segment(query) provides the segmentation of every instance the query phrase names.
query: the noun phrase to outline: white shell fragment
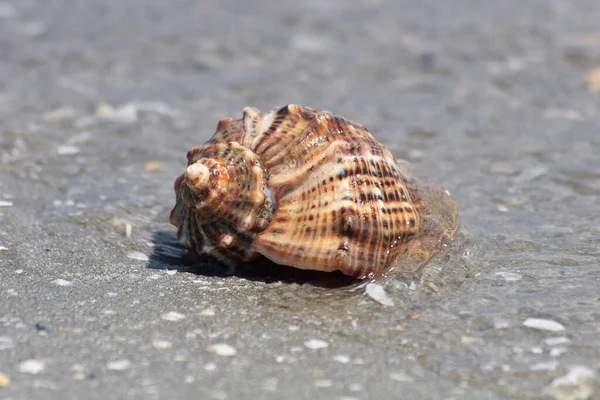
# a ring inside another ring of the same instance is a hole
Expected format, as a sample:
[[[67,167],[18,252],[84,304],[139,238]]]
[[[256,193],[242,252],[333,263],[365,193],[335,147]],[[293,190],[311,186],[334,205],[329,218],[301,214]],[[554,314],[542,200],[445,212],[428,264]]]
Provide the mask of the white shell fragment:
[[[74,155],[79,153],[80,152],[80,148],[76,146],[72,145],[60,145],[59,147],[58,145],[56,150],[58,155]]]
[[[161,317],[162,319],[167,321],[171,321],[173,322],[181,320],[185,318],[185,315],[174,311],[173,311],[165,313]]]
[[[141,252],[137,251],[132,251],[126,254],[128,258],[137,260],[142,261],[148,261],[149,259],[149,257],[145,254]]]
[[[327,348],[329,344],[325,341],[318,339],[309,339],[304,342],[304,346],[310,349],[315,350],[320,349]]]
[[[549,355],[552,357],[558,357],[566,353],[567,353],[568,350],[566,348],[562,347],[552,347],[554,348],[550,349]]]
[[[11,207],[15,204],[11,201],[3,200],[0,200],[0,208],[5,207]]]
[[[523,322],[523,326],[535,329],[542,330],[551,331],[556,332],[565,330],[565,327],[561,324],[555,321],[546,319],[534,318],[529,318]]]
[[[102,103],[97,106],[96,111],[96,115],[100,118],[107,121],[122,123],[127,124],[137,122],[138,118],[138,109],[135,104],[130,103],[116,108],[109,104]]]
[[[132,225],[128,223],[126,223],[125,228],[125,237],[130,238],[132,233]]]
[[[59,286],[72,286],[73,284],[72,282],[67,280],[62,279],[58,278],[60,279],[56,279],[53,281],[51,282]]]
[[[543,342],[548,346],[554,346],[569,343],[571,340],[567,337],[561,336],[560,337],[556,337],[546,338]]]
[[[124,359],[122,360],[118,360],[110,362],[107,365],[107,369],[112,370],[118,371],[122,371],[127,369],[131,367],[131,362],[128,360]]]
[[[172,342],[171,342],[167,340],[154,340],[152,343],[153,347],[160,350],[164,349],[168,349],[172,347],[173,346]]]
[[[19,366],[19,371],[23,373],[34,374],[38,374],[45,370],[45,365],[43,361],[33,359],[29,359],[22,362]]]
[[[344,364],[346,364],[350,362],[350,357],[346,355],[335,355],[337,356],[333,356],[332,359],[337,362]]]
[[[383,287],[374,283],[370,283],[366,285],[365,290],[368,296],[379,303],[385,306],[394,306],[394,302],[389,298]]]
[[[222,343],[218,343],[210,346],[207,349],[208,351],[217,355],[222,356],[228,357],[233,356],[237,353],[236,349],[230,345]]]

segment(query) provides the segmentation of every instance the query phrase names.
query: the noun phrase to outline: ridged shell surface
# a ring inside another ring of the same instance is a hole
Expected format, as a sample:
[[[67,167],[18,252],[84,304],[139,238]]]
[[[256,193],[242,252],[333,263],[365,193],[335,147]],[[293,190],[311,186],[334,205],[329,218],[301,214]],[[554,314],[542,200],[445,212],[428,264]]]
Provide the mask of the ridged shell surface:
[[[411,272],[417,269],[453,235],[457,227],[457,205],[447,192],[426,178],[419,175],[405,162],[396,162],[391,154],[361,125],[328,112],[294,105],[264,114],[254,108],[244,108],[242,120],[224,119],[219,122],[216,133],[205,145],[189,150],[187,171],[175,181],[176,205],[171,214],[171,223],[178,227],[178,238],[183,246],[201,255],[213,257],[232,266],[250,260],[260,254],[277,263],[303,269],[330,271],[338,270],[347,275],[363,278],[381,274],[391,268],[401,272]]]

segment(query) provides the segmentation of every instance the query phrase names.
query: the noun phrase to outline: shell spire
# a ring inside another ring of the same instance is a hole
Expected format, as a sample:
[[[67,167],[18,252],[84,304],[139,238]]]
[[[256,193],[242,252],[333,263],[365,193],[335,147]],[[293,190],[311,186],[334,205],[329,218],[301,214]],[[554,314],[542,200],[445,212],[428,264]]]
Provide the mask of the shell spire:
[[[380,274],[392,267],[399,271],[415,271],[442,246],[444,240],[451,238],[457,228],[457,204],[441,187],[416,173],[404,163],[397,163],[392,156],[362,125],[328,112],[295,105],[289,105],[265,114],[254,108],[245,108],[241,120],[224,119],[219,122],[216,132],[206,145],[189,150],[186,173],[176,181],[177,203],[171,214],[171,222],[178,227],[178,234],[182,245],[203,255],[210,256],[233,265],[250,259],[259,253],[277,263],[303,269],[330,271],[339,270],[345,274],[362,278]]]

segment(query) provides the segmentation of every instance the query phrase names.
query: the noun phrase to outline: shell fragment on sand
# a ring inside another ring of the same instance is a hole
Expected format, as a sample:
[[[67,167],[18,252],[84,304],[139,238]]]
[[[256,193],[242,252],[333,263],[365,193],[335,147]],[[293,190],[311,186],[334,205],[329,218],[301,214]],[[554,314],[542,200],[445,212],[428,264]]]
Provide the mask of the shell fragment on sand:
[[[389,297],[382,286],[374,283],[370,283],[366,286],[365,290],[367,294],[371,298],[381,304],[385,306],[394,306],[394,303]]]
[[[529,318],[523,322],[523,326],[528,327],[534,329],[550,331],[555,332],[564,331],[565,327],[561,324],[555,321],[546,319],[536,318]]]

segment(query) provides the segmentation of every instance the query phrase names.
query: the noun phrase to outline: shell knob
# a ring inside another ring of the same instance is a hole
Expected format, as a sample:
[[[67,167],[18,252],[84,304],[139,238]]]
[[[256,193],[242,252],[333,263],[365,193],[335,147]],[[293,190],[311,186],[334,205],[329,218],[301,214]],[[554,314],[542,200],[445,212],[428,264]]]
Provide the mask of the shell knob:
[[[201,208],[207,206],[218,206],[227,192],[230,183],[229,176],[227,169],[220,161],[212,158],[203,158],[187,166],[184,176],[185,182],[191,193],[200,201],[196,204],[196,208]]]
[[[185,180],[188,187],[193,191],[197,193],[204,191],[207,187],[209,180],[210,172],[207,166],[199,162],[197,162],[188,166],[185,172]]]

